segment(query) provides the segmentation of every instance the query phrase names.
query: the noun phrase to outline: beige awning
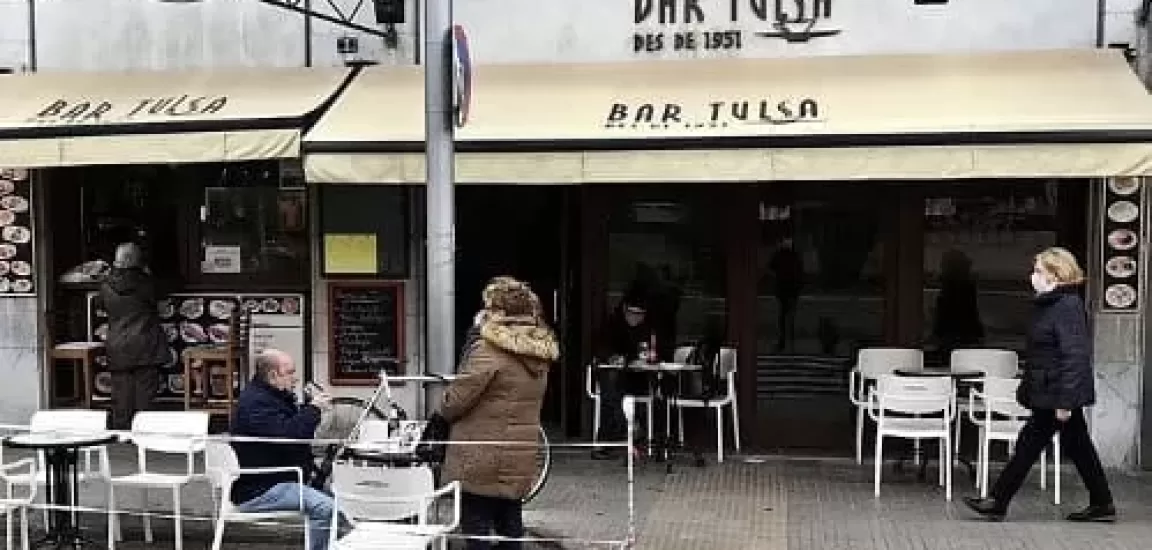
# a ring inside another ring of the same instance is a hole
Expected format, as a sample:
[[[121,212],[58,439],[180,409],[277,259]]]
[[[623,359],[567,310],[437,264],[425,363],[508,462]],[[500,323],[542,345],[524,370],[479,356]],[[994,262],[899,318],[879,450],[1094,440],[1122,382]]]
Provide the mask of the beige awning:
[[[506,65],[477,67],[469,125],[458,131],[457,180],[462,183],[519,183],[552,184],[633,182],[979,178],[988,177],[1092,177],[1152,174],[1152,100],[1119,52],[1108,50],[1060,50],[1028,52],[742,60],[708,60],[565,65]],[[310,182],[423,183],[423,74],[416,68],[372,68],[363,72],[305,138],[306,168]]]
[[[0,76],[0,166],[41,167],[110,164],[207,162],[294,157],[299,156],[302,131],[309,118],[334,97],[351,72],[347,69],[248,69],[203,72],[47,73]]]

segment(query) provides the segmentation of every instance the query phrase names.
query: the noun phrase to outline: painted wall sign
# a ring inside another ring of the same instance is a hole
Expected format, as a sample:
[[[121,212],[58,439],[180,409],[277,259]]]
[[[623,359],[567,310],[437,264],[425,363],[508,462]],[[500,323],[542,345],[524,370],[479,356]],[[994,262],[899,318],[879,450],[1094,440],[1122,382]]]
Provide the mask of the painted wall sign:
[[[47,104],[28,120],[39,124],[96,124],[112,122],[128,122],[136,120],[194,117],[216,114],[225,108],[228,102],[228,96],[196,96],[185,94],[178,96],[143,98],[125,101],[56,99]]]
[[[756,99],[718,100],[696,105],[665,102],[616,102],[609,106],[604,121],[605,128],[624,129],[647,128],[656,129],[688,129],[721,128],[743,124],[785,124],[821,121],[821,111],[819,103],[813,98]]]
[[[833,15],[833,0],[634,0],[634,22],[637,28],[633,36],[633,50],[638,53],[653,53],[667,51],[742,50],[749,40],[763,39],[782,40],[788,43],[801,44],[817,39],[835,36],[843,32],[830,21]],[[759,31],[746,30],[755,27],[762,27]]]

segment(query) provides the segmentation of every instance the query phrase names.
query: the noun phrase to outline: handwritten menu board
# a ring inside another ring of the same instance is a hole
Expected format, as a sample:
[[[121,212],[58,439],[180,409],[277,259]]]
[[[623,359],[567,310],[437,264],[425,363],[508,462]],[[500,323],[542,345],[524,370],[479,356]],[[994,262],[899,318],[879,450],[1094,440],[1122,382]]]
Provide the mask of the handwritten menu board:
[[[34,263],[32,205],[32,184],[27,170],[17,169],[0,169],[0,296],[32,295],[36,292]]]
[[[329,326],[329,379],[332,384],[357,385],[372,385],[376,383],[378,370],[386,369],[389,374],[401,374],[403,370],[400,361],[404,358],[403,338],[403,282],[330,282],[328,296]]]

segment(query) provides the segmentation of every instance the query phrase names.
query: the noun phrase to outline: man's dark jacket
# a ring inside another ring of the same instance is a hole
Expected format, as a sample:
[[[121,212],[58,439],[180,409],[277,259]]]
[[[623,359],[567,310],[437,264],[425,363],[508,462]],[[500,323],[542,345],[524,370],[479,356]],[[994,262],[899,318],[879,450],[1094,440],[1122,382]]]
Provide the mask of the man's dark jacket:
[[[1085,307],[1075,287],[1061,285],[1056,290],[1039,295],[1035,300],[1035,312],[1028,339],[1025,369],[1017,395],[1020,404],[1031,409],[1063,409],[1070,410],[1091,405],[1095,403],[1094,376],[1092,366],[1092,336],[1089,332]]]
[[[234,417],[231,433],[235,436],[261,437],[291,439],[312,439],[320,420],[320,410],[312,405],[297,405],[295,396],[290,392],[274,388],[257,375],[240,395]],[[303,469],[305,484],[315,466],[310,445],[306,444],[243,442],[232,442],[241,468],[275,467],[299,467]],[[298,478],[292,473],[242,475],[233,485],[231,495],[232,502],[240,504],[258,497],[278,483],[297,482]]]
[[[172,360],[166,336],[159,319],[155,286],[151,277],[144,270],[137,268],[114,268],[101,285],[99,292],[99,303],[108,314],[109,322],[106,346],[110,370],[124,370],[142,367],[154,367],[166,364]]]

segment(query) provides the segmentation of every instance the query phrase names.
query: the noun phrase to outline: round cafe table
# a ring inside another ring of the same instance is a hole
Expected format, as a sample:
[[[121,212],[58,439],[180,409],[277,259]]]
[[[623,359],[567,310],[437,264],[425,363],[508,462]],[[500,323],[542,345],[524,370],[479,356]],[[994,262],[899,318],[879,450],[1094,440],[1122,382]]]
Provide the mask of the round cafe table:
[[[643,361],[634,361],[628,364],[614,363],[599,364],[597,368],[606,369],[611,369],[650,374],[650,392],[654,399],[663,405],[666,418],[670,418],[672,402],[683,394],[683,380],[681,374],[703,371],[702,365],[686,363],[662,362],[651,363]],[[668,471],[671,472],[672,464],[669,456],[673,445],[669,427],[666,422],[662,439],[658,444],[649,440],[647,453],[649,457],[654,456],[653,447],[657,447],[661,450],[660,457],[666,463]],[[676,382],[675,387],[670,389],[663,382],[667,376],[675,376]],[[703,456],[699,453],[693,453],[695,463],[699,466],[704,465]],[[681,451],[679,443],[675,443],[676,448]]]
[[[81,448],[100,446],[117,441],[115,434],[103,432],[92,433],[30,432],[7,437],[3,441],[3,445],[8,448],[37,450],[45,453],[47,465],[46,480],[46,501],[52,505],[53,509],[49,516],[46,535],[32,544],[33,548],[46,547],[79,549],[88,546],[100,546],[84,536],[76,519],[74,509],[78,502],[78,455]]]

